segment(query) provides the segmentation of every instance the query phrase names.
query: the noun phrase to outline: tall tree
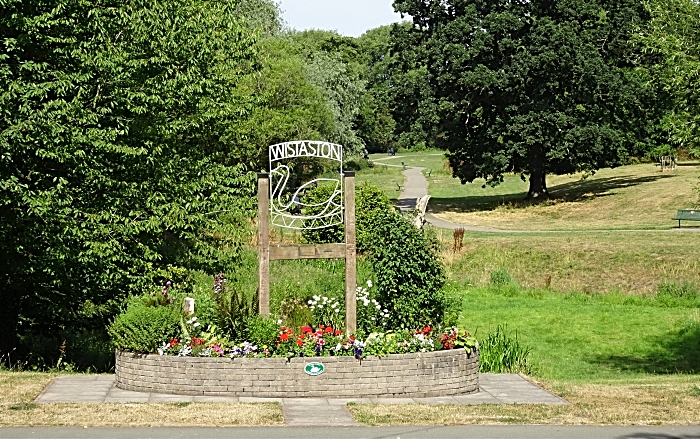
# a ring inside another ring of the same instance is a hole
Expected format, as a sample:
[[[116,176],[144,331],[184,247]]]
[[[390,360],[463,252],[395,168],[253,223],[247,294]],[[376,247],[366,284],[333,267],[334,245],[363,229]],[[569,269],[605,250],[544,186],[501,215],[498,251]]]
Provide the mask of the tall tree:
[[[7,0],[0,2],[0,132],[0,303],[0,352],[15,348],[47,359],[58,355],[58,344],[82,331],[103,329],[110,313],[127,296],[179,275],[186,268],[222,269],[235,263],[245,225],[242,215],[251,208],[254,176],[246,166],[231,161],[229,147],[222,139],[227,128],[249,113],[255,98],[238,90],[237,84],[256,69],[254,39],[238,20],[235,1],[179,0],[147,1]]]
[[[325,139],[343,145],[347,156],[358,156],[366,145],[358,135],[355,119],[358,114],[365,90],[366,82],[361,77],[364,67],[361,61],[358,44],[355,38],[339,36],[336,32],[328,31],[311,30],[300,32],[292,32],[286,37],[295,44],[295,52],[305,59],[307,66],[307,76],[309,80],[325,97],[325,103],[333,116],[334,129],[332,133]]]
[[[454,175],[464,183],[483,177],[487,184],[499,184],[505,173],[516,172],[530,179],[528,198],[547,197],[546,175],[591,171],[625,163],[629,150],[638,145],[637,134],[630,128],[637,99],[637,83],[626,75],[632,66],[630,36],[646,19],[642,4],[635,0],[394,0],[395,10],[413,16],[413,32],[420,35],[425,49],[430,82],[439,101],[440,123],[439,143],[447,149]]]
[[[700,158],[700,4],[693,0],[651,0],[643,3],[651,15],[651,22],[636,34],[634,40],[651,66],[651,81],[658,86],[657,95],[666,99],[658,103],[658,108],[665,110],[661,116],[658,128],[660,132],[659,145],[652,151],[656,155],[666,155],[674,153],[679,147],[685,147],[696,156]]]

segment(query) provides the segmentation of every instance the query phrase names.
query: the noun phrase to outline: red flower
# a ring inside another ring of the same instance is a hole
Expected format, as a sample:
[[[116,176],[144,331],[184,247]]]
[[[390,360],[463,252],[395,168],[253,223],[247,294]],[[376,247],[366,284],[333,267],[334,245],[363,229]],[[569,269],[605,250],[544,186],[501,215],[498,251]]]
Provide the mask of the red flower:
[[[333,328],[330,326],[326,327],[325,326],[324,332],[327,333],[331,333],[333,332]]]
[[[303,344],[303,340],[302,338],[298,338],[296,341],[296,343],[298,346],[302,346]]]
[[[286,333],[281,333],[279,337],[280,340],[285,341],[289,340],[289,335]]]
[[[193,337],[191,342],[191,346],[194,347],[204,345],[205,341],[204,339],[196,337]]]
[[[429,333],[431,331],[431,327],[429,326],[425,326],[422,331],[425,334]]]
[[[335,336],[338,336],[342,334],[340,330],[335,330],[334,333]]]
[[[303,326],[301,329],[302,332],[307,334],[311,334],[313,332],[311,328],[308,326]]]
[[[320,329],[324,329],[324,325],[319,325],[318,328]]]

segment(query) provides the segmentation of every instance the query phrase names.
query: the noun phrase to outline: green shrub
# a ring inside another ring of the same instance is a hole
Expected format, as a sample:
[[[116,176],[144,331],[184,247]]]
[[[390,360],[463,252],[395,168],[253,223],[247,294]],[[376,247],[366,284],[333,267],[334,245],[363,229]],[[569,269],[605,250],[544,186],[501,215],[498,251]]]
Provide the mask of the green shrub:
[[[394,211],[389,199],[381,189],[368,183],[363,183],[356,188],[356,230],[357,252],[363,253],[371,250],[372,244],[371,239],[373,231],[382,217],[377,214]],[[302,235],[308,243],[325,243],[344,242],[344,229],[343,224],[319,230],[303,230]],[[321,185],[304,195],[304,203],[319,203],[330,197],[333,187],[328,185]],[[303,214],[313,214],[319,212],[321,208],[306,207]]]
[[[512,337],[507,335],[504,328],[499,325],[496,330],[485,338],[479,340],[480,358],[480,372],[505,373],[530,373],[531,369],[528,360],[530,349],[519,344],[517,333]]]
[[[302,211],[303,215],[308,216],[319,214],[325,208],[322,204],[332,196],[335,190],[335,184],[322,183],[316,187],[306,192],[302,197],[302,203],[311,205],[318,204],[318,206],[305,206]],[[344,242],[344,229],[341,224],[336,226],[319,229],[306,229],[302,231],[302,235],[305,240],[310,243],[335,243]]]
[[[218,325],[229,338],[234,341],[244,341],[246,334],[246,325],[249,319],[258,314],[258,299],[256,294],[250,299],[246,293],[236,289],[228,288],[216,295],[216,317],[218,321]]]
[[[356,195],[356,234],[357,248],[358,252],[363,253],[371,251],[373,243],[372,238],[373,231],[378,227],[379,223],[383,217],[381,213],[391,212],[393,209],[391,202],[384,192],[376,186],[368,183],[364,183],[359,186]]]
[[[490,274],[490,281],[491,285],[497,287],[501,287],[506,286],[513,283],[513,279],[508,270],[502,268],[492,271]]]
[[[246,331],[247,333],[247,340],[251,343],[258,346],[258,351],[262,351],[266,348],[272,350],[276,343],[279,332],[279,327],[276,321],[268,317],[256,315],[248,319]]]
[[[140,353],[149,353],[156,352],[161,343],[178,334],[181,313],[177,307],[165,306],[152,307],[141,305],[132,305],[123,313],[117,316],[112,324],[108,327],[108,332],[116,349]]]
[[[376,275],[377,299],[388,308],[395,328],[414,329],[428,325],[434,326],[441,323],[446,305],[445,295],[443,289],[446,280],[444,267],[437,254],[437,245],[428,238],[426,234],[394,211],[377,211],[371,236],[371,259]]]

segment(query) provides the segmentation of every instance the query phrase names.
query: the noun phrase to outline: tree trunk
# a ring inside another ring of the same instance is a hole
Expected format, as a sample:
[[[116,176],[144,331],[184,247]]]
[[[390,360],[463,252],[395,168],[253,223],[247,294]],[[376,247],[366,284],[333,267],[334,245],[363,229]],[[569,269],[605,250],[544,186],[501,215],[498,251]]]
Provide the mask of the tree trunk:
[[[0,367],[4,365],[9,365],[12,360],[17,360],[12,356],[14,350],[17,346],[17,341],[16,337],[17,329],[18,315],[16,303],[18,295],[10,288],[8,284],[4,282],[0,278],[0,285],[3,289],[0,292],[0,302],[3,306],[0,306]]]
[[[546,176],[545,172],[541,171],[535,171],[530,174],[529,184],[529,190],[526,199],[548,199],[549,196],[546,184]]]

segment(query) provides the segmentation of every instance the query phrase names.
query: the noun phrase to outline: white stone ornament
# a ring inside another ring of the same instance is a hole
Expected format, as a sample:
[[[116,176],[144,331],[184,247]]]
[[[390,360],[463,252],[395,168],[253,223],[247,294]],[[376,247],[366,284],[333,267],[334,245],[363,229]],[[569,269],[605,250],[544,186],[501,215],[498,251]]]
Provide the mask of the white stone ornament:
[[[189,315],[194,314],[195,310],[195,299],[193,298],[186,297],[184,300],[183,307],[183,311],[185,315]]]

